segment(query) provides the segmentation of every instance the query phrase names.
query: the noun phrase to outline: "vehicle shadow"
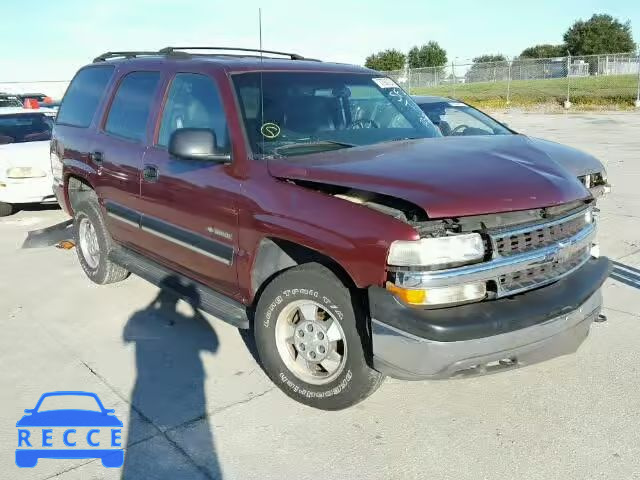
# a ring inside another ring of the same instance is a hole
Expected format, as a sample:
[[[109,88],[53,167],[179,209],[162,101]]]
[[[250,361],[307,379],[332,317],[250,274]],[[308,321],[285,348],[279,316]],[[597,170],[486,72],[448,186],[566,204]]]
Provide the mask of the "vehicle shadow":
[[[614,279],[629,286],[640,290],[640,269],[635,268],[612,260],[613,268],[609,276]]]
[[[121,479],[160,478],[188,478],[188,471],[198,470],[208,478],[218,479],[222,478],[207,412],[205,392],[205,372],[200,355],[204,352],[215,353],[218,348],[218,338],[212,326],[198,310],[199,296],[192,286],[181,284],[177,277],[167,277],[163,282],[159,294],[148,306],[132,315],[124,328],[123,342],[135,344],[135,351],[137,375],[131,398],[131,409],[129,417],[128,445],[122,471]],[[173,292],[177,284],[181,291],[190,291],[192,313],[190,317],[178,311],[178,299]],[[154,427],[151,439],[148,422]],[[142,416],[143,422],[132,420]]]

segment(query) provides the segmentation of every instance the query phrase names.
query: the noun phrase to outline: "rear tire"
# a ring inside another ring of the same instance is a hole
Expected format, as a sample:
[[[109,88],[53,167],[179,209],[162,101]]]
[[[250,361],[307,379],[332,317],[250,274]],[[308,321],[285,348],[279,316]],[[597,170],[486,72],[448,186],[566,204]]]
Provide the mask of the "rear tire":
[[[14,213],[14,207],[12,204],[0,202],[0,217],[3,217],[8,216]]]
[[[355,405],[369,396],[380,386],[384,379],[383,375],[370,367],[367,362],[370,350],[365,316],[352,301],[350,292],[338,278],[327,268],[317,263],[309,263],[290,269],[275,278],[265,289],[258,302],[254,324],[256,345],[263,368],[274,383],[286,394],[297,401],[312,407],[324,410],[339,410]]]
[[[116,247],[107,229],[97,199],[88,199],[79,203],[75,209],[74,222],[74,238],[79,261],[86,275],[94,282],[101,285],[118,282],[127,278],[129,274],[127,270],[109,260],[108,255]]]

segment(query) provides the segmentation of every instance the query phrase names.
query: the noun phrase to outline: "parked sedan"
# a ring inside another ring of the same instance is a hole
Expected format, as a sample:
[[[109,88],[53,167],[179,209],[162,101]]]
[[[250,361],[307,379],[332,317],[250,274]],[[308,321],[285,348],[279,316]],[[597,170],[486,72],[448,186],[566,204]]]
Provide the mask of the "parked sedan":
[[[444,136],[516,135],[519,135],[515,131],[481,111],[463,102],[445,97],[431,96],[412,96],[414,100],[421,109],[440,130]],[[562,163],[566,168],[575,173],[580,180],[591,192],[594,197],[599,197],[610,190],[605,169],[602,163],[594,157],[578,150],[551,141],[535,138],[529,138],[533,145],[554,158],[562,158]]]
[[[49,109],[38,110],[18,108],[1,108],[0,113],[0,217],[9,215],[15,211],[17,205],[31,203],[57,203],[52,188],[53,181],[49,153],[49,143],[55,112]]]

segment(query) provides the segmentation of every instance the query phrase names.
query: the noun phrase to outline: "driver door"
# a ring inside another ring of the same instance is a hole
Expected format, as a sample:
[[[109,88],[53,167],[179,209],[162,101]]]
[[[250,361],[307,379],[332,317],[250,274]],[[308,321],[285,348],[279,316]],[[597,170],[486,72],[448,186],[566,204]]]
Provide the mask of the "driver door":
[[[231,148],[223,106],[214,79],[206,75],[193,73],[177,73],[171,82],[160,118],[158,140],[147,151],[144,157],[141,191],[142,227],[145,236],[147,253],[163,261],[176,270],[217,290],[231,296],[237,293],[236,257],[238,242],[238,221],[237,196],[240,190],[240,181],[231,175],[231,166],[207,161],[182,159],[171,156],[167,150],[171,133],[180,128],[206,128],[215,131],[218,149],[222,152],[230,152]]]

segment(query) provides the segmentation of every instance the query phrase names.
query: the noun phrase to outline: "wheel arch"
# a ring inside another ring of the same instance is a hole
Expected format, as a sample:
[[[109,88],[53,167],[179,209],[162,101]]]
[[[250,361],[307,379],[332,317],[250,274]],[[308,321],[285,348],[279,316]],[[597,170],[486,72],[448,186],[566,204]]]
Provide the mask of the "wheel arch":
[[[93,197],[97,197],[95,189],[88,179],[75,173],[70,173],[65,178],[65,192],[71,212],[72,217],[78,204],[87,199]]]
[[[256,304],[264,288],[280,273],[296,266],[308,263],[318,263],[329,269],[350,291],[357,291],[359,288],[353,278],[342,264],[331,257],[317,250],[300,244],[276,237],[265,237],[260,242],[256,250],[255,258],[251,271],[251,286],[252,304]]]

